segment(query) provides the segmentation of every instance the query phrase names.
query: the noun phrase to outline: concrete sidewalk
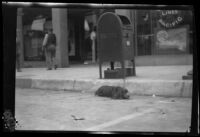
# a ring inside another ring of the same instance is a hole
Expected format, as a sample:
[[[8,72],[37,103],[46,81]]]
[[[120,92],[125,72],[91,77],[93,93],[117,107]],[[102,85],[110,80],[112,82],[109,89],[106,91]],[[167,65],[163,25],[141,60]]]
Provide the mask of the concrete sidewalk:
[[[136,95],[152,95],[154,94],[160,96],[185,97],[191,97],[192,93],[192,80],[182,80],[182,76],[187,74],[188,71],[192,69],[192,65],[168,66],[136,66],[136,77],[126,77],[126,80],[120,79],[99,79],[99,70],[98,65],[90,65],[72,65],[68,68],[59,68],[56,70],[46,70],[46,68],[23,68],[21,72],[16,72],[16,87],[23,88],[50,89],[48,90],[69,90],[87,92],[94,92],[98,88],[103,85],[116,85],[124,87],[128,89],[131,94]],[[108,66],[103,66],[104,71]]]

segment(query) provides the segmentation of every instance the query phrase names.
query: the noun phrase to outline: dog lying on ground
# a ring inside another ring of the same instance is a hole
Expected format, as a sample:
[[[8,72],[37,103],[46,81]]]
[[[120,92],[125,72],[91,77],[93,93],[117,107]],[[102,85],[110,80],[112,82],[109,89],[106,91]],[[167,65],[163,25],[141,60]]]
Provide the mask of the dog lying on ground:
[[[113,99],[129,99],[130,95],[129,97],[128,90],[126,89],[121,87],[109,86],[103,86],[99,88],[95,93],[95,95],[105,97],[109,97]]]

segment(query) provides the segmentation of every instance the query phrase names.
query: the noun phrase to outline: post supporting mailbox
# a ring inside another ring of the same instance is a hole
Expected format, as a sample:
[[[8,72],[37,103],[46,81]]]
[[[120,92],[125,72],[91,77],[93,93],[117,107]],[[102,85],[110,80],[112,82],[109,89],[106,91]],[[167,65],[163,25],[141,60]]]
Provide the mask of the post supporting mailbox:
[[[105,71],[104,72],[104,78],[125,78],[125,76],[135,76],[135,68],[133,40],[133,30],[132,25],[129,19],[125,16],[118,15],[114,13],[110,12],[106,13],[102,14],[99,19],[97,25],[97,40],[98,50],[99,64],[99,68],[100,78],[102,78],[102,63],[105,62],[110,62],[111,67],[112,68]],[[133,68],[125,68],[125,60],[131,60],[132,62]],[[116,61],[121,63],[121,70],[120,68],[114,69],[114,64]]]

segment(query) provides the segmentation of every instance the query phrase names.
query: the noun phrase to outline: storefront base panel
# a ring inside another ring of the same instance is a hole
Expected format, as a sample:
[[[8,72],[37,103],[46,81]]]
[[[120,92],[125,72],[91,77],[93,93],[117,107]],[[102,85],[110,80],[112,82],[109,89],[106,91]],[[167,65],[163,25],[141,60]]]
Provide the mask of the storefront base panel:
[[[193,63],[193,55],[189,54],[188,55],[184,54],[185,55],[157,55],[143,56],[139,56],[135,57],[135,60],[136,66],[156,66],[173,65],[192,65]]]

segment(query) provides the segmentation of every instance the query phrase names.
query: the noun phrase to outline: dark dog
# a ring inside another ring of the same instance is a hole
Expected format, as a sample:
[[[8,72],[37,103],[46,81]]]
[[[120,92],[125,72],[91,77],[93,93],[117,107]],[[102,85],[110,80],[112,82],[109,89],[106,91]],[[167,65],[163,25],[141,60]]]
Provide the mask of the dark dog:
[[[124,88],[120,87],[108,86],[103,86],[99,88],[95,93],[95,95],[105,97],[109,97],[113,99],[129,99],[128,90]]]

